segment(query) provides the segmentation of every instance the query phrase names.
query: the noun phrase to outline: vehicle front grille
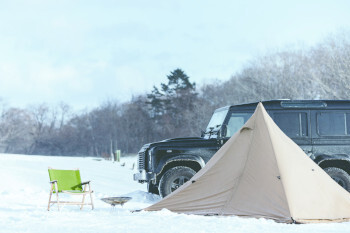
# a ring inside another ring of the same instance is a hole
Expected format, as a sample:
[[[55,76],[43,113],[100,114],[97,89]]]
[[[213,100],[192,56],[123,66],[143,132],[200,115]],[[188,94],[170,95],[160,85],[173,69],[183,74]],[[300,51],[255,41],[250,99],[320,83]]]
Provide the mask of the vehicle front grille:
[[[138,154],[138,168],[139,170],[144,169],[145,169],[145,152],[147,151],[140,151]]]

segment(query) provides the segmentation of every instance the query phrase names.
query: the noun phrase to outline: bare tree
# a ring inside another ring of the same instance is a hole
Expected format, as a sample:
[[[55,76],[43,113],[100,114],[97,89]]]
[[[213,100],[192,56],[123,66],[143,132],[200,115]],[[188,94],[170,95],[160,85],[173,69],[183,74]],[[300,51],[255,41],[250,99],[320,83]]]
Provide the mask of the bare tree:
[[[0,144],[2,144],[4,149],[2,150],[6,153],[26,153],[28,148],[31,143],[32,120],[29,114],[24,110],[16,108],[10,108],[5,110],[1,113],[0,124]]]

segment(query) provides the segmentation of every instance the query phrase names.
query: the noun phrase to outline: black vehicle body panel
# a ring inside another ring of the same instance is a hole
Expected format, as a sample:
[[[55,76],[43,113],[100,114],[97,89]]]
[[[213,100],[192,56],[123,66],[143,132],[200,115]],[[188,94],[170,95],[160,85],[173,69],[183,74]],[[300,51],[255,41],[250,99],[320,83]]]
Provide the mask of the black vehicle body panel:
[[[276,123],[280,121],[280,127],[294,142],[300,146],[307,155],[323,168],[332,166],[339,167],[346,171],[350,174],[350,100],[272,100],[262,102],[269,115],[274,119]],[[168,139],[163,141],[147,144],[139,151],[139,173],[134,174],[134,180],[141,182],[152,182],[157,185],[162,175],[168,169],[175,166],[187,166],[197,171],[204,166],[207,162],[215,153],[229,138],[224,134],[228,131],[230,117],[235,113],[241,113],[249,115],[253,114],[258,102],[253,103],[229,106],[215,110],[214,113],[227,110],[227,114],[222,123],[206,130],[202,137],[180,138]],[[344,113],[345,125],[345,131],[343,135],[323,135],[319,127],[321,121],[326,113],[335,113],[337,117],[341,117]],[[288,127],[289,122],[285,123],[283,119],[284,114],[298,116],[300,126],[298,130],[294,128]],[[294,132],[294,135],[288,135],[284,128]]]

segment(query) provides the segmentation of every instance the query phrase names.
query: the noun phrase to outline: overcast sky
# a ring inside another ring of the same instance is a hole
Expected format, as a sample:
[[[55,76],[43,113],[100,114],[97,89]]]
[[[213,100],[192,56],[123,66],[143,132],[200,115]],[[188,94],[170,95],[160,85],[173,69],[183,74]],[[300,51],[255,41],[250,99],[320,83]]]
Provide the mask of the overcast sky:
[[[350,28],[350,0],[294,0],[290,1],[234,0],[197,1],[187,0],[147,0],[100,0],[96,1],[60,0],[0,0],[0,97],[11,106],[25,107],[29,104],[66,102],[76,108],[93,107],[108,99],[117,99],[123,102],[130,100],[132,95],[142,94],[151,91],[153,86],[167,81],[166,77],[173,69],[182,68],[198,86],[213,79],[226,80],[233,74],[241,69],[250,59],[271,49],[283,48],[294,44],[308,46],[314,45],[331,33]]]

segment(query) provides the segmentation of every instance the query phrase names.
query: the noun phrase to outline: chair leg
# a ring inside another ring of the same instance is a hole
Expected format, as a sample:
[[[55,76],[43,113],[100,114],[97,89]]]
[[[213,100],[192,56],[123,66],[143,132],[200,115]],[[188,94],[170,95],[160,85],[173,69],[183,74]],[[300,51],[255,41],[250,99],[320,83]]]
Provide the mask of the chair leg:
[[[59,207],[59,196],[58,192],[59,194],[58,189],[57,183],[55,183],[55,187],[56,193],[57,202],[58,212],[60,210]]]
[[[85,199],[86,193],[85,195],[86,189],[86,185],[84,185],[84,189],[83,192],[84,192],[81,206],[80,210],[82,210],[84,205]]]
[[[83,194],[83,197],[81,206],[80,210],[82,210],[84,205],[85,199],[86,194]]]
[[[94,209],[94,205],[92,195],[91,186],[89,182],[88,186],[89,184],[90,198],[92,207],[92,211]]]
[[[90,198],[92,207],[92,211],[94,209],[94,205],[91,191],[90,193]]]
[[[49,211],[50,210],[51,196],[52,198],[53,188],[53,184],[51,184],[50,194],[49,197],[48,206],[47,210]]]

